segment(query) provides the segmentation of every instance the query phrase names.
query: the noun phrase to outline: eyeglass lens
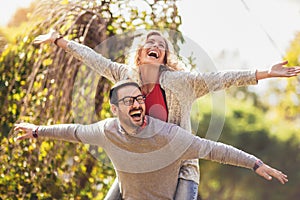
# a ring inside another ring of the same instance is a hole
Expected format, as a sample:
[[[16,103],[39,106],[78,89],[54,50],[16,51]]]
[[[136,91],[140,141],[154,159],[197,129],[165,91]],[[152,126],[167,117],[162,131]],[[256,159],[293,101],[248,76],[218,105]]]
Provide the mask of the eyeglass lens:
[[[122,99],[125,105],[129,106],[133,105],[135,100],[140,104],[144,104],[145,102],[144,103],[145,97],[143,95],[139,95],[135,97],[125,97]]]

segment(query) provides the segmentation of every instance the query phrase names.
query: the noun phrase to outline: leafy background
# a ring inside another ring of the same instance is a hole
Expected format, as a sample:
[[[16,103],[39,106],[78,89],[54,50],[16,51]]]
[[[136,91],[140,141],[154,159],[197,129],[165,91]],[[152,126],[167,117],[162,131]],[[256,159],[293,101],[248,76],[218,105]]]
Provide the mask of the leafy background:
[[[32,41],[38,35],[48,32],[50,28],[54,28],[65,34],[68,39],[76,41],[94,48],[107,38],[141,28],[146,29],[169,29],[177,32],[181,24],[175,1],[145,1],[149,9],[145,11],[127,1],[52,0],[52,1],[34,1],[29,8],[18,10],[7,27],[0,28],[0,111],[0,137],[1,141],[0,156],[0,199],[103,199],[114,179],[115,173],[111,164],[102,149],[78,144],[43,139],[15,142],[14,135],[11,130],[14,123],[23,121],[38,124],[71,123],[98,121],[110,116],[107,93],[111,83],[104,78],[94,74],[83,64],[54,45],[33,45]],[[201,178],[199,193],[202,199],[243,199],[247,200],[258,199],[300,199],[300,173],[298,169],[300,165],[299,144],[299,78],[292,78],[279,85],[274,81],[266,92],[258,94],[245,87],[239,88],[232,88],[226,91],[226,118],[220,141],[236,146],[261,158],[272,166],[282,170],[289,175],[289,183],[283,186],[274,180],[269,182],[257,176],[251,171],[201,160]],[[200,110],[191,116],[197,135],[204,137],[210,121],[212,108],[210,94],[194,103],[194,110]],[[299,65],[300,47],[300,32],[294,39],[285,55],[291,66]],[[92,110],[86,110],[85,103],[73,100],[86,97],[88,93],[93,98],[95,105]],[[125,62],[121,51],[106,55],[119,62]],[[78,78],[82,78],[84,91],[73,97],[74,91],[82,91],[76,85]],[[119,42],[118,49],[126,49],[131,45],[125,42]],[[184,38],[179,34],[173,36],[175,47],[177,40],[182,42]],[[265,100],[276,97],[276,104]],[[75,103],[78,113],[74,113],[72,107]]]

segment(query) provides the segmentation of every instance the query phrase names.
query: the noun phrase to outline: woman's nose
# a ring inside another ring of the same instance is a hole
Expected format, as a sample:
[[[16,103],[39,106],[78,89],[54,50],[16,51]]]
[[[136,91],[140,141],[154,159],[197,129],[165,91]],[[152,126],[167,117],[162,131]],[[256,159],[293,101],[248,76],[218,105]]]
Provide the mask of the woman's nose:
[[[158,48],[158,44],[157,43],[153,43],[153,47],[154,47]]]

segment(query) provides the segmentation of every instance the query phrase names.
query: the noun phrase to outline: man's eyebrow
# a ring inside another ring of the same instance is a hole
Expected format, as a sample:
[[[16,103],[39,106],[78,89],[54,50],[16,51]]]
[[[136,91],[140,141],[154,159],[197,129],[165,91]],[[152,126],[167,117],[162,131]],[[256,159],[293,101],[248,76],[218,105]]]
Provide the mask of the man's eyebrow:
[[[133,96],[125,96],[120,99],[122,99],[128,97],[135,97]]]
[[[123,99],[129,97],[130,98],[134,98],[143,94],[139,94],[135,96],[125,96],[119,99]]]

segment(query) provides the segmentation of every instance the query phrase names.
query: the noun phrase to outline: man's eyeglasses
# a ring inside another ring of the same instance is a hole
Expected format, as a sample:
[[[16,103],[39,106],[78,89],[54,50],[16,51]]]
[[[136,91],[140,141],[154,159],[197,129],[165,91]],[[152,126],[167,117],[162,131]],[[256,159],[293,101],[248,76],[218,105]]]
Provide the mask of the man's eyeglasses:
[[[123,101],[124,105],[129,106],[133,105],[135,100],[140,104],[144,104],[145,102],[145,96],[143,95],[139,95],[135,97],[129,96],[127,96],[117,101],[118,104],[119,102]]]

